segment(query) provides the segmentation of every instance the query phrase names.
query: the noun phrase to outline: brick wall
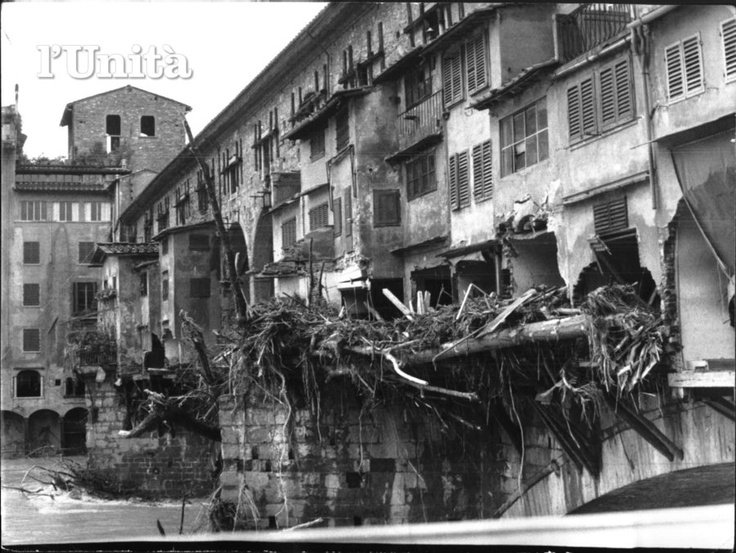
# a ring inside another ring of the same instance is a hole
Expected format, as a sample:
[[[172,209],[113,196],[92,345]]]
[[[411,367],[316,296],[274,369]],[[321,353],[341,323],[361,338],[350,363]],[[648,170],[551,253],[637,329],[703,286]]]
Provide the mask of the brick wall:
[[[123,427],[126,411],[111,383],[107,382],[96,385],[87,428],[88,468],[106,471],[116,475],[120,482],[156,496],[173,498],[206,496],[211,493],[215,487],[213,455],[218,445],[202,437],[177,427],[173,433],[167,432],[160,437],[155,431],[141,438],[123,438],[117,434]]]
[[[222,501],[238,505],[238,526],[244,528],[288,527],[322,517],[331,526],[436,521],[487,517],[506,497],[495,474],[503,469],[504,461],[496,461],[500,449],[496,436],[458,436],[442,432],[436,420],[427,415],[416,421],[399,404],[361,411],[358,403],[340,395],[322,399],[323,407],[319,423],[307,408],[289,411],[281,405],[269,406],[254,402],[257,407],[239,408],[231,396],[220,400],[220,419],[223,441]]]

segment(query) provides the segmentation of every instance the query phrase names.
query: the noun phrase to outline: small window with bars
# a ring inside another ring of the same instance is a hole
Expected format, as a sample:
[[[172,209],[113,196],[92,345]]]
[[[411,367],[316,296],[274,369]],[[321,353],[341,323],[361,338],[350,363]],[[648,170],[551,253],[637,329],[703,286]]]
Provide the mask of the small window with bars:
[[[725,82],[731,82],[736,81],[736,16],[721,23],[721,33],[723,45]]]
[[[40,329],[36,328],[27,328],[23,329],[22,336],[23,344],[22,342],[23,352],[40,352],[41,348],[40,341]]]
[[[476,203],[487,200],[492,198],[493,192],[492,159],[492,154],[491,141],[487,141],[473,147],[472,152],[473,174],[473,196]]]
[[[704,91],[704,83],[701,36],[697,34],[668,46],[664,50],[668,100],[672,101],[686,98]]]
[[[23,264],[40,264],[40,243],[37,241],[24,241],[23,244]]]
[[[548,137],[546,99],[542,98],[538,101],[501,120],[500,124],[501,132],[501,173],[502,177],[535,164],[548,158]]]
[[[455,154],[449,158],[449,178],[451,209],[458,210],[470,205],[469,180],[469,174],[468,151]]]
[[[311,231],[328,226],[328,214],[329,208],[327,202],[325,202],[309,210],[309,221],[310,231]]]
[[[282,249],[288,248],[292,246],[296,243],[296,218],[291,218],[283,223],[281,226],[282,240]]]
[[[190,297],[195,298],[206,298],[210,297],[210,278],[206,277],[201,278],[190,278]]]
[[[386,190],[374,190],[373,198],[374,216],[374,227],[397,226],[401,224],[401,214],[400,191],[395,189],[390,189]]]
[[[31,307],[35,307],[40,306],[40,285],[37,283],[27,283],[23,285],[23,306]]]

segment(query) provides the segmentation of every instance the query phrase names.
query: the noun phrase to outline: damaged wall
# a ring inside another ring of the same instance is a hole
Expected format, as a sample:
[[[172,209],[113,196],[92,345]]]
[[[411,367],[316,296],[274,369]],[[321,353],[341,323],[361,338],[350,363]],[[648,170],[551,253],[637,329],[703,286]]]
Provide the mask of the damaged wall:
[[[496,453],[498,446],[493,436],[479,443],[476,436],[453,440],[441,431],[434,418],[426,416],[417,421],[402,407],[380,407],[361,413],[360,404],[336,392],[329,401],[323,398],[323,410],[319,425],[308,409],[294,410],[288,423],[287,410],[277,405],[241,409],[230,396],[220,400],[220,422],[223,434],[222,501],[237,504],[241,500],[240,515],[242,527],[263,529],[274,523],[279,527],[290,526],[323,517],[329,526],[437,521],[487,517],[506,498],[493,474],[503,471],[505,463]]]

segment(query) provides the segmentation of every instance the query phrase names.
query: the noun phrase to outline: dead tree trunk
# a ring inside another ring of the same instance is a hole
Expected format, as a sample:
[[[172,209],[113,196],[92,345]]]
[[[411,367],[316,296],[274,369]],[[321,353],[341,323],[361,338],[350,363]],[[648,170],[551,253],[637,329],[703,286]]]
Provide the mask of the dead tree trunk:
[[[248,306],[241,288],[236,270],[235,257],[227,230],[225,227],[216,194],[215,187],[210,174],[208,166],[202,159],[194,146],[194,141],[193,134],[185,118],[184,124],[189,141],[189,149],[197,161],[202,171],[209,199],[211,204],[216,225],[217,233],[225,249],[227,270],[232,291],[235,301],[239,324],[244,325],[248,319]]]

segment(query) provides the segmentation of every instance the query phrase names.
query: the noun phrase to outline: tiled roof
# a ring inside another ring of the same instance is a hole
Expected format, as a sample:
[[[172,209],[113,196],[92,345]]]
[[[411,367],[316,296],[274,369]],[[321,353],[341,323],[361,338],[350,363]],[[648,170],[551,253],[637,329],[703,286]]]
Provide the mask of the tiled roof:
[[[158,242],[136,243],[130,243],[116,242],[114,243],[97,243],[97,250],[107,255],[153,255],[158,253]]]
[[[14,187],[16,191],[39,192],[65,192],[74,193],[78,192],[97,193],[105,193],[107,189],[106,185],[95,183],[71,182],[39,182],[17,181]]]

